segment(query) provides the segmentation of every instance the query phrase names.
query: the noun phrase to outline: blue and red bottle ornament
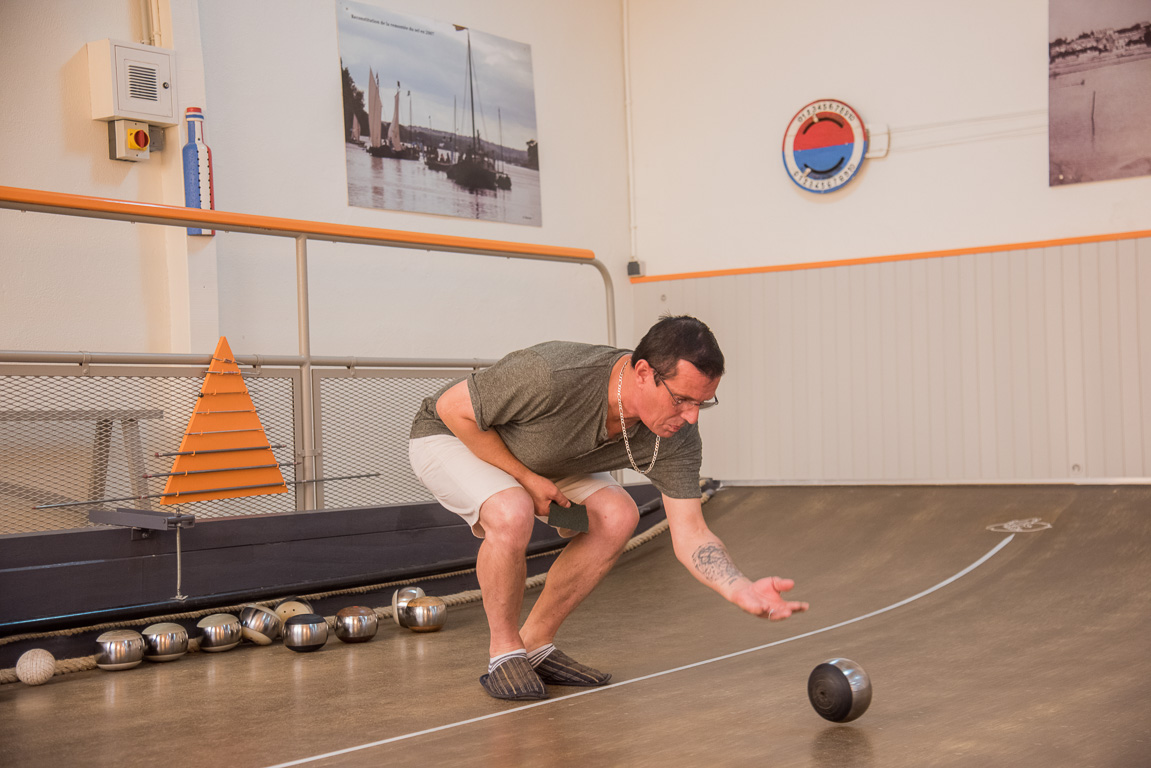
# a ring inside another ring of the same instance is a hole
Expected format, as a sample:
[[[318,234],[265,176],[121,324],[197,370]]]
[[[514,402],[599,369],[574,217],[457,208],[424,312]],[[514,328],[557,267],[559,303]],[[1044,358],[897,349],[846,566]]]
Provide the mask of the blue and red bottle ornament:
[[[205,142],[204,133],[204,116],[201,108],[191,107],[186,109],[186,125],[187,141],[182,150],[186,207],[207,210],[214,210],[214,193],[211,151]],[[216,231],[190,227],[186,229],[189,235],[213,236]]]

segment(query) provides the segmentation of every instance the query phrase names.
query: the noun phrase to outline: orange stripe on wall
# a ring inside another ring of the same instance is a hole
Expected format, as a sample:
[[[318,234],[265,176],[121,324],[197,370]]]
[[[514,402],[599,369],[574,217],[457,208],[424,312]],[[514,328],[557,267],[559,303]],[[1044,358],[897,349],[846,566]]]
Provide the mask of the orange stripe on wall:
[[[1151,229],[1116,234],[1098,235],[961,249],[954,249],[830,261],[679,273],[636,277],[629,278],[632,284],[678,280],[827,268],[956,256],[1032,249],[1100,242],[1147,238],[1151,238]]]

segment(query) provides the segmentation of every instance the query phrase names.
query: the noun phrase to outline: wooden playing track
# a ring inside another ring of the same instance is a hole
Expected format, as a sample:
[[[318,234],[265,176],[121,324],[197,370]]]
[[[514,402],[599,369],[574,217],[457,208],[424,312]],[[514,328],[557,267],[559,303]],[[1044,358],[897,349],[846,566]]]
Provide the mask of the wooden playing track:
[[[0,763],[16,766],[299,765],[330,766],[863,766],[1107,766],[1151,766],[1151,488],[1143,485],[1108,486],[856,487],[727,488],[704,506],[710,524],[748,574],[791,576],[811,612],[777,624],[746,616],[694,581],[675,560],[667,534],[627,554],[592,597],[572,616],[556,644],[574,657],[614,673],[614,685],[604,689],[553,688],[550,701],[529,707],[490,700],[476,682],[486,662],[486,631],[480,604],[454,607],[443,632],[418,636],[387,622],[372,643],[352,646],[333,639],[317,654],[297,654],[279,644],[206,654],[120,672],[91,671],[56,677],[44,686],[0,685]],[[806,700],[806,679],[814,665],[834,656],[849,656],[869,671],[875,695],[869,712],[849,725],[819,719]],[[1036,518],[1050,528],[1012,534],[986,530],[990,525]]]

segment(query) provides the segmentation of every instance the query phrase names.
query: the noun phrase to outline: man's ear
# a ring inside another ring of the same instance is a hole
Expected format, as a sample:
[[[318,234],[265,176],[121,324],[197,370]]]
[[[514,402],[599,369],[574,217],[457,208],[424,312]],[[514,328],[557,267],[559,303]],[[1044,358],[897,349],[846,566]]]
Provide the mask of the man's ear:
[[[646,360],[633,361],[633,368],[638,381],[643,381],[654,377],[654,370]]]

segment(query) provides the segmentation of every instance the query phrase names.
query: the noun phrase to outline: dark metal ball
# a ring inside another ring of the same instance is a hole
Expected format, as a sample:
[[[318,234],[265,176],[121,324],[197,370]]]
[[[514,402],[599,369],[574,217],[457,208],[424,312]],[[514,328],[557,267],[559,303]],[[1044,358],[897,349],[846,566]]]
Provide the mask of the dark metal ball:
[[[808,679],[808,696],[813,707],[820,716],[830,721],[842,723],[851,721],[861,716],[871,704],[872,692],[870,678],[864,669],[852,660],[843,658],[834,658],[816,666]]]
[[[315,614],[301,614],[292,617],[286,623],[283,631],[284,645],[294,651],[301,652],[310,652],[318,650],[323,647],[328,638],[328,625],[323,617]]]

